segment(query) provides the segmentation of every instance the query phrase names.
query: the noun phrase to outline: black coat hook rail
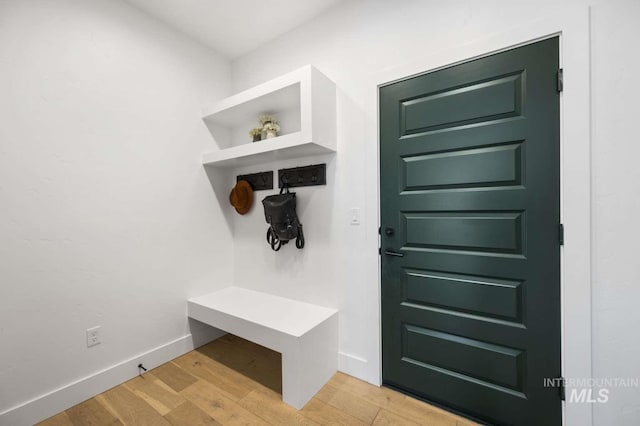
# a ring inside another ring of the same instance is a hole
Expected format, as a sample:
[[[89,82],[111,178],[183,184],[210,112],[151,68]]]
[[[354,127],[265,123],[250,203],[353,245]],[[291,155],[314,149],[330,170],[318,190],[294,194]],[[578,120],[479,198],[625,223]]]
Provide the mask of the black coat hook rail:
[[[318,164],[316,165],[312,165],[300,167],[283,169],[278,170],[278,187],[287,186],[291,188],[294,187],[326,185],[326,164]]]
[[[244,180],[250,183],[251,186],[254,191],[263,190],[268,190],[273,189],[273,171],[266,172],[262,172],[237,176],[237,182]]]

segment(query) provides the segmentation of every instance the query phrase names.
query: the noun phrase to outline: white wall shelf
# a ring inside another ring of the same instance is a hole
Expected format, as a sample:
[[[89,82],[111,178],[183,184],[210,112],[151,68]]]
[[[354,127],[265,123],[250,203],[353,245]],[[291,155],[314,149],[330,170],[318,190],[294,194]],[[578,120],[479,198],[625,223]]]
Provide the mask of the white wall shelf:
[[[336,91],[334,83],[312,66],[308,65],[294,71],[225,99],[203,113],[203,117],[219,149],[203,155],[203,164],[220,167],[234,167],[292,158],[336,152]],[[251,143],[248,131],[257,125],[258,118],[266,113],[277,117],[282,130],[279,137]]]

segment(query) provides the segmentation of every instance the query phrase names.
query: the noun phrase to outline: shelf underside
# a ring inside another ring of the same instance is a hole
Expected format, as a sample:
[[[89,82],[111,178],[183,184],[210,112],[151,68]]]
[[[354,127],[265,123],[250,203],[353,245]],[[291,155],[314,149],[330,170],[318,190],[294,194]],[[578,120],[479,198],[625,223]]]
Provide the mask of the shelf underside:
[[[267,140],[215,151],[203,155],[203,164],[218,167],[234,167],[251,165],[280,160],[297,158],[312,155],[326,154],[334,152],[334,150],[321,144],[309,141],[307,142],[302,141],[299,132]]]

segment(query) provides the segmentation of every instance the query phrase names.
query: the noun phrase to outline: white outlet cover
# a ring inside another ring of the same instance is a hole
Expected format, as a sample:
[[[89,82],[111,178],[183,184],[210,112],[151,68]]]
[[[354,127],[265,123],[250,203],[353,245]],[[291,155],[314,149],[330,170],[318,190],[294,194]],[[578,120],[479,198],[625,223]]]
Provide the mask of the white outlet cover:
[[[101,343],[100,336],[100,326],[96,326],[86,330],[87,346],[89,348],[97,345]]]

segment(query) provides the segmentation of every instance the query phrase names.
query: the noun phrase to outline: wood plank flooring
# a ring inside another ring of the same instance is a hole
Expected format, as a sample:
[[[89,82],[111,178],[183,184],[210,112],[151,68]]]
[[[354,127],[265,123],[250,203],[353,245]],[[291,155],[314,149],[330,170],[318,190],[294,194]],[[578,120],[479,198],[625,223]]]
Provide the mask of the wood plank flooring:
[[[41,426],[136,425],[162,426],[167,425],[191,426],[206,425],[424,425],[435,426],[471,426],[473,422],[386,388],[380,388],[338,372],[302,410],[298,411],[283,403],[281,397],[281,355],[275,352],[232,335],[227,335],[221,338],[67,410],[42,422]]]

